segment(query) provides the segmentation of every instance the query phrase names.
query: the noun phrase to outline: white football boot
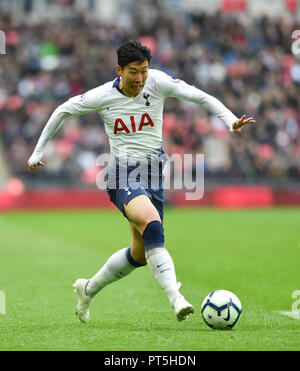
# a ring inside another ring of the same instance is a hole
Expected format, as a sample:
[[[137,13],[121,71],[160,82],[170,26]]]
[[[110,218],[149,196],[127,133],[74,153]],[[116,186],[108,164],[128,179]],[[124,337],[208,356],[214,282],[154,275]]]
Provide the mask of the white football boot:
[[[78,301],[76,314],[77,314],[81,322],[86,323],[89,319],[90,310],[90,306],[94,298],[88,295],[87,296],[85,289],[87,284],[89,280],[81,278],[77,279],[73,286],[75,288],[74,292],[76,292],[78,297]]]
[[[185,299],[179,292],[172,304],[176,317],[179,322],[186,320],[186,322],[189,318],[189,315],[193,313],[194,313],[194,307],[188,302]],[[182,283],[178,282],[178,289],[180,288],[181,284]]]

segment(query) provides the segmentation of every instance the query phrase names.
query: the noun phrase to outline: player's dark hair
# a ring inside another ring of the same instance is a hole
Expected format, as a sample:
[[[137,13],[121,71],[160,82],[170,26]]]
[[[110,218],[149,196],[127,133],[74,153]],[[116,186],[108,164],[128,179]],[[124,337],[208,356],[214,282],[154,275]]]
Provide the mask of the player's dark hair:
[[[128,64],[132,62],[140,61],[141,62],[145,61],[147,59],[150,64],[151,56],[151,52],[149,48],[145,46],[143,46],[140,42],[131,40],[121,45],[117,51],[118,60],[118,64],[122,69]]]

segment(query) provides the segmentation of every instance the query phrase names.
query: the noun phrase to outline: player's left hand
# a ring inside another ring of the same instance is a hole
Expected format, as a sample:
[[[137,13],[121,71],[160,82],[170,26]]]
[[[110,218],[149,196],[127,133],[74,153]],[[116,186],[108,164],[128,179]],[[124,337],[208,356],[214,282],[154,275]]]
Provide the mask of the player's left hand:
[[[42,161],[38,161],[36,164],[32,164],[29,160],[28,163],[28,167],[30,172],[31,171],[37,170],[40,166],[45,166],[45,165]]]
[[[241,130],[240,130],[243,126],[247,124],[253,123],[257,122],[252,118],[254,117],[246,118],[246,117],[245,113],[242,117],[235,122],[234,121],[233,127],[233,131],[236,133],[241,133]]]

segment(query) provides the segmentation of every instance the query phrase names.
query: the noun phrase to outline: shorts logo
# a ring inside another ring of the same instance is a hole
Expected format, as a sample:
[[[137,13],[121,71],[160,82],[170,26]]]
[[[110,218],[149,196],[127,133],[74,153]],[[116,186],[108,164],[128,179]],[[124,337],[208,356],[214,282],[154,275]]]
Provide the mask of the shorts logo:
[[[131,190],[130,192],[128,187],[124,187],[124,189],[127,193],[128,196],[131,195]]]
[[[134,116],[130,116],[130,125],[127,126],[124,121],[120,118],[117,118],[114,125],[114,134],[116,134],[119,132],[125,132],[126,134],[135,133],[136,131],[140,131],[142,130],[144,126],[148,126],[149,125],[154,128],[154,124],[149,114],[148,113],[144,113],[141,117],[138,129],[136,129],[136,121]]]

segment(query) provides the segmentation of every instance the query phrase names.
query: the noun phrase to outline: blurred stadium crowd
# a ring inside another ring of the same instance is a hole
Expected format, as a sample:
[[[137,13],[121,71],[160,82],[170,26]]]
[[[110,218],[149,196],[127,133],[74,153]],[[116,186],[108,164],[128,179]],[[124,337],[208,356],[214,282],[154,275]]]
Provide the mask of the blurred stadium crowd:
[[[205,176],[219,179],[255,181],[278,179],[300,179],[300,58],[291,53],[292,31],[300,28],[300,24],[289,15],[275,21],[265,17],[255,20],[242,16],[236,17],[218,13],[213,15],[197,14],[180,14],[161,7],[156,0],[135,6],[130,12],[122,12],[109,25],[91,21],[83,12],[67,18],[33,24],[14,24],[9,15],[0,15],[1,27],[6,33],[6,56],[1,56],[0,73],[0,124],[1,136],[7,161],[14,175],[22,178],[27,172],[27,161],[32,152],[43,127],[55,108],[70,97],[79,94],[115,78],[116,50],[120,44],[130,38],[137,39],[150,46],[153,56],[151,67],[160,69],[197,87],[218,98],[239,117],[245,113],[256,118],[256,125],[246,128],[240,136],[228,133],[228,129],[216,118],[202,108],[190,103],[170,99],[166,102],[164,121],[164,150],[170,155],[174,153],[205,153]],[[94,184],[97,172],[96,159],[99,154],[109,151],[108,141],[100,118],[95,113],[68,119],[48,145],[45,159],[47,167],[31,176],[63,182]]]

